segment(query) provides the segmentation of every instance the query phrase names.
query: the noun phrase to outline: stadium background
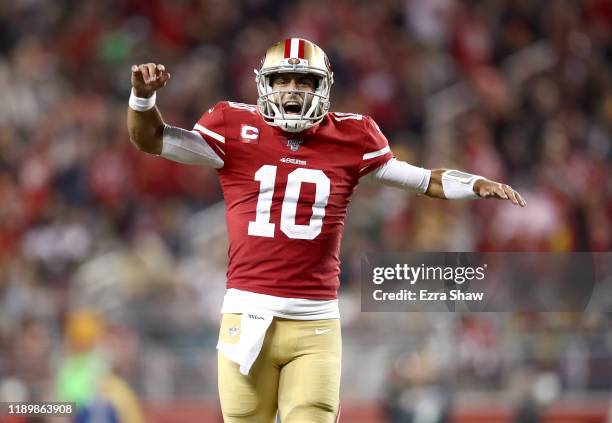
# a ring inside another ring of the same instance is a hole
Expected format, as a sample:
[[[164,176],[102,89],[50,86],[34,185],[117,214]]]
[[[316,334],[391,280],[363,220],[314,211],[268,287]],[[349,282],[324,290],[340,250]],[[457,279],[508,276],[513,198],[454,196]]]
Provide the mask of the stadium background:
[[[329,55],[337,79],[332,91],[332,110],[372,115],[387,135],[398,158],[423,166],[460,168],[513,184],[529,202],[524,210],[498,202],[450,203],[405,195],[399,191],[366,186],[358,190],[351,206],[344,236],[341,305],[344,323],[343,421],[349,423],[458,421],[467,422],[606,422],[612,378],[612,323],[608,314],[536,313],[462,314],[359,313],[359,262],[363,251],[609,251],[612,244],[611,140],[612,130],[612,2],[608,0],[562,1],[497,0],[487,1],[419,0],[352,1],[188,0],[63,1],[19,0],[0,3],[0,401],[55,399],[61,393],[86,404],[93,397],[96,378],[111,373],[134,388],[149,422],[218,422],[215,357],[218,310],[223,291],[226,244],[220,192],[214,171],[178,165],[137,152],[128,139],[125,120],[131,64],[150,61],[164,63],[173,76],[157,100],[167,122],[188,128],[216,100],[256,101],[253,71],[268,45],[293,35],[316,41]]]

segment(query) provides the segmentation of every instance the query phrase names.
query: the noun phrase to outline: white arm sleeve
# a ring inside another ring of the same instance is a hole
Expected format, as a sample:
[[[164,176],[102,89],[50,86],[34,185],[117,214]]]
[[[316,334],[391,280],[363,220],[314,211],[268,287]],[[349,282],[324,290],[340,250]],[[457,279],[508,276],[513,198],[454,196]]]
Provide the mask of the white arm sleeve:
[[[372,179],[385,185],[395,187],[420,193],[425,193],[428,187],[431,175],[431,170],[413,166],[403,161],[399,161],[393,158],[377,169],[370,174]]]
[[[224,163],[223,159],[212,149],[199,133],[195,131],[189,131],[181,128],[165,125],[163,133],[163,144],[161,156],[173,161],[181,163],[211,167],[218,169],[223,167]]]

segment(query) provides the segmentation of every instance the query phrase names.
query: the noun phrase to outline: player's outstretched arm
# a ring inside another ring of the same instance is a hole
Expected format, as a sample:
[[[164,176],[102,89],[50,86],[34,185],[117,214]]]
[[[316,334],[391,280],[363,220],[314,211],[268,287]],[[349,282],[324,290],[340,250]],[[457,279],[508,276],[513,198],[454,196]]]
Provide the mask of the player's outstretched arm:
[[[164,124],[161,114],[155,104],[156,91],[165,86],[171,76],[162,64],[148,63],[139,65],[132,65],[131,72],[132,94],[127,114],[127,124],[131,141],[142,151],[158,155],[162,153]]]
[[[520,194],[508,185],[489,180],[481,176],[469,174],[455,170],[439,169],[433,169],[431,173],[428,186],[425,194],[433,198],[450,199],[493,198],[510,201],[514,204],[523,207],[527,204]]]
[[[461,199],[494,198],[510,201],[514,204],[523,207],[527,204],[520,194],[507,185],[492,181],[480,176],[454,170],[438,169],[431,170],[414,166],[402,161],[393,158],[370,174],[372,179],[387,186],[392,186],[426,195],[433,198],[446,199]]]

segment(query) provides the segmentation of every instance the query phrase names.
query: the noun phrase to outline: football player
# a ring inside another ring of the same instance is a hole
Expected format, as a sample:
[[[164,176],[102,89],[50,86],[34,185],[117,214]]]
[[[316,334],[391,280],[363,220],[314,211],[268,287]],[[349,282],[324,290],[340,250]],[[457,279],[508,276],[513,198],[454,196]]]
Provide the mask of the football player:
[[[267,50],[255,78],[259,95],[257,106],[225,101],[210,107],[190,131],[166,124],[155,104],[156,94],[172,77],[162,64],[150,63],[132,66],[132,89],[127,116],[130,139],[140,150],[183,163],[217,168],[226,206],[226,218],[229,241],[229,264],[218,347],[219,395],[225,423],[274,423],[277,410],[283,423],[331,423],[338,419],[341,351],[341,338],[337,297],[339,281],[339,249],[347,206],[355,186],[367,175],[380,183],[442,199],[499,198],[523,207],[526,203],[517,192],[507,185],[455,170],[420,168],[395,159],[383,134],[371,117],[350,113],[330,112],[330,90],[334,80],[331,66],[323,50],[308,40],[292,38],[278,43]]]

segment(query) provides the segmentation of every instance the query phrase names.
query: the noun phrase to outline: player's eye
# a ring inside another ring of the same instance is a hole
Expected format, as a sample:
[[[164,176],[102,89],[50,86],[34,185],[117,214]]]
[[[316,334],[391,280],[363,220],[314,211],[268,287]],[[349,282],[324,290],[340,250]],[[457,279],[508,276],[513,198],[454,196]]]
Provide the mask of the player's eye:
[[[303,87],[314,88],[315,86],[315,84],[312,79],[308,78],[305,78],[298,80],[298,85],[302,86]]]

